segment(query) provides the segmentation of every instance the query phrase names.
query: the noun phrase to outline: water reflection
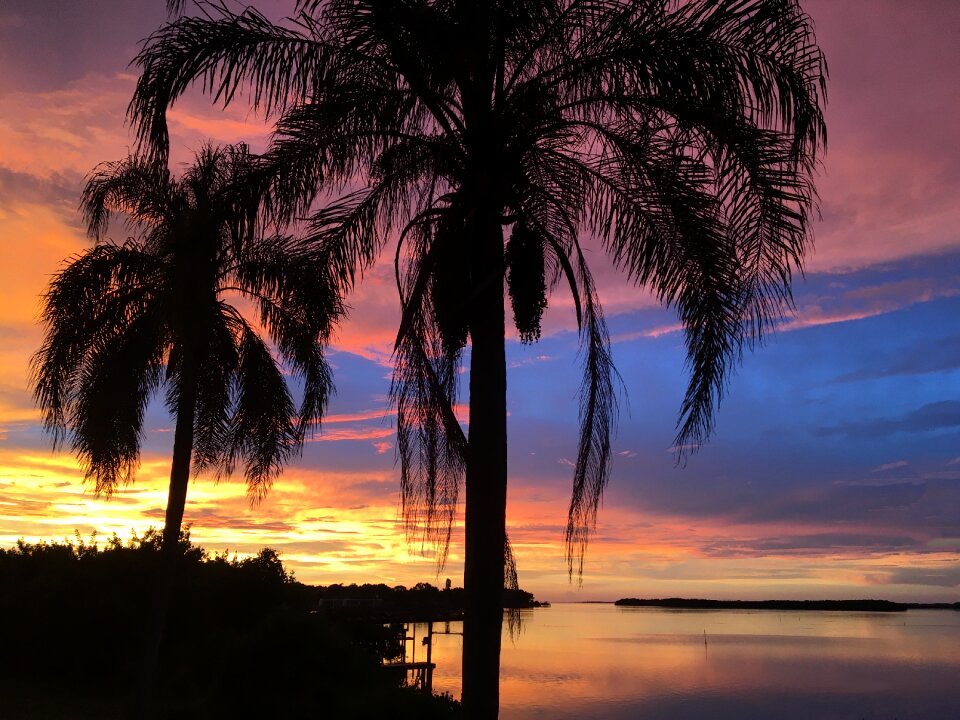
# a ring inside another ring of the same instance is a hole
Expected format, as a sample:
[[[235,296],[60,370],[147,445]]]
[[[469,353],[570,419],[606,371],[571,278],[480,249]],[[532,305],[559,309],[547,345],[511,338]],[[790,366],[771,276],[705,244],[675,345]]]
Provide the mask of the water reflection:
[[[960,717],[960,694],[955,690],[960,671],[960,613],[953,611],[914,611],[891,614],[879,613],[667,610],[656,608],[616,608],[610,605],[556,604],[550,608],[522,611],[523,631],[511,639],[506,624],[501,665],[501,717],[507,720],[592,717],[608,720],[690,719],[776,717],[785,720],[909,717],[918,720]],[[462,637],[453,634],[433,637],[434,689],[458,696]],[[460,623],[451,623],[451,631],[458,632]]]

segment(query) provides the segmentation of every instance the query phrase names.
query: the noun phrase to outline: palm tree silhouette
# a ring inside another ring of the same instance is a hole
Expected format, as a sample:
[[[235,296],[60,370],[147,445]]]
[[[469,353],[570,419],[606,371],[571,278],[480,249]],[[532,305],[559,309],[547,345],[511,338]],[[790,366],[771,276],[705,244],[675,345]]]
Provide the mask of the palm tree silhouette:
[[[42,347],[33,358],[34,394],[56,447],[65,441],[74,449],[97,494],[111,495],[119,485],[132,482],[138,465],[145,411],[152,396],[163,388],[167,408],[175,420],[174,445],[162,545],[162,568],[149,624],[145,664],[146,682],[151,683],[175,572],[180,533],[191,469],[229,476],[240,462],[252,501],[262,498],[283,466],[318,424],[333,386],[322,348],[343,308],[325,267],[316,267],[298,240],[269,233],[255,213],[262,197],[255,179],[256,160],[244,146],[204,147],[179,179],[135,158],[101,165],[88,177],[81,204],[88,230],[96,245],[75,257],[54,277],[44,300],[42,319],[47,327]],[[104,239],[112,213],[121,212],[138,235],[121,244]],[[302,385],[302,399],[298,409],[261,328],[268,333],[274,348]],[[256,321],[248,320],[241,308],[254,308]]]
[[[183,18],[156,31],[136,60],[143,70],[129,109],[143,151],[162,160],[168,142],[165,111],[195,80],[225,105],[246,92],[256,109],[279,116],[270,151],[278,216],[307,214],[318,199],[330,202],[310,216],[308,236],[348,289],[393,238],[398,238],[395,266],[403,313],[396,344],[392,395],[397,408],[404,509],[409,532],[446,544],[463,477],[465,481],[465,622],[462,699],[469,718],[497,716],[507,476],[505,283],[521,341],[536,341],[550,292],[565,283],[574,297],[584,359],[580,439],[566,534],[568,571],[582,573],[583,553],[610,470],[610,440],[616,417],[616,379],[602,309],[581,243],[592,238],[633,281],[676,310],[684,326],[690,379],[680,412],[676,444],[682,454],[707,439],[728,375],[748,348],[791,309],[791,278],[808,248],[815,191],[811,179],[824,138],[825,66],[809,19],[794,0],[489,0],[299,0],[292,22],[277,26],[256,11],[207,6],[205,17]],[[458,373],[469,340],[469,432],[465,437],[454,414]]]

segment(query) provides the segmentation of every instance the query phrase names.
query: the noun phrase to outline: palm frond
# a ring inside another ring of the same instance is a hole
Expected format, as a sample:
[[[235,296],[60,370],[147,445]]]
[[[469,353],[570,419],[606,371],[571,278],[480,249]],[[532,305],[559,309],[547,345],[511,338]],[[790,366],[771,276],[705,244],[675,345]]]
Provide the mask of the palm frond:
[[[264,234],[269,221],[260,212],[270,189],[260,165],[245,146],[207,147],[198,150],[194,163],[178,179],[138,158],[100,165],[88,179],[82,204],[92,236],[102,239],[113,212],[124,212],[141,233],[120,246],[106,240],[76,257],[55,277],[44,299],[43,320],[47,327],[43,345],[32,361],[34,394],[55,445],[69,439],[99,492],[111,492],[118,484],[130,480],[137,464],[144,409],[151,395],[165,384],[167,407],[174,416],[192,419],[194,472],[211,469],[224,476],[242,462],[254,500],[262,496],[278,472],[320,420],[333,386],[322,348],[344,310],[337,279],[312,247],[290,237]],[[234,291],[254,301],[282,359],[303,384],[301,407],[296,408],[272,352],[223,293]]]
[[[234,380],[239,370],[240,359],[236,339],[229,322],[222,319],[223,315],[232,316],[232,309],[222,302],[218,308],[219,322],[208,323],[208,331],[202,335],[202,347],[196,350],[201,357],[217,360],[196,364],[196,396],[194,406],[193,463],[195,475],[211,470],[217,473],[221,469],[223,449],[227,441],[234,401]],[[168,406],[173,414],[179,415],[180,408],[177,401],[180,389],[177,384],[172,382],[167,385],[173,397],[168,397]]]
[[[394,218],[384,211],[383,205],[387,191],[382,185],[370,190],[352,193],[320,209],[311,216],[304,231],[303,241],[313,246],[316,259],[327,263],[330,272],[342,288],[350,290],[356,281],[357,275],[367,270],[376,260],[387,239]]]
[[[81,208],[89,236],[97,240],[102,239],[108,227],[111,213],[120,211],[126,215],[129,223],[135,225],[163,224],[169,221],[176,210],[177,194],[169,192],[174,187],[166,170],[134,159],[101,164],[87,177],[81,200]]]
[[[154,285],[158,268],[154,259],[129,245],[119,246],[106,244],[96,247],[77,257],[55,276],[43,300],[41,319],[46,328],[42,346],[30,361],[34,397],[43,414],[45,429],[52,434],[55,446],[63,440],[74,415],[73,408],[91,352],[115,342],[118,335],[149,310],[155,301]]]
[[[235,381],[235,406],[225,438],[221,467],[224,475],[231,475],[238,462],[242,462],[251,502],[260,501],[269,490],[284,464],[300,446],[298,429],[294,421],[296,409],[282,373],[275,363],[268,347],[239,314],[235,313],[230,324],[238,339],[237,345],[239,360]]]
[[[89,360],[71,414],[71,443],[80,461],[85,480],[93,482],[96,494],[110,495],[119,485],[130,483],[139,464],[139,451],[142,438],[143,421],[148,399],[160,384],[162,376],[162,357],[156,342],[156,326],[143,318],[144,328],[130,327],[126,336],[112,347],[104,349]]]
[[[178,16],[183,13],[186,5],[186,0],[166,0],[167,11],[169,16]]]
[[[259,307],[261,322],[268,332],[281,356],[304,385],[299,413],[298,434],[301,440],[318,427],[333,389],[332,375],[321,348],[328,342],[334,326],[346,313],[335,279],[331,275],[325,258],[298,239],[287,236],[268,236],[247,244],[231,272],[237,283],[237,290],[255,301]]]
[[[395,264],[403,314],[395,348],[396,369],[391,394],[399,416],[398,443],[405,517],[412,535],[445,546],[464,464],[466,441],[454,414],[460,356],[471,333],[467,313],[477,240],[464,230],[480,213],[489,226],[514,227],[504,262],[515,321],[523,341],[535,341],[549,292],[564,280],[573,293],[583,352],[582,423],[566,537],[568,568],[582,570],[583,553],[610,470],[610,440],[616,417],[616,377],[599,299],[578,242],[588,233],[599,239],[617,267],[676,311],[685,327],[689,381],[678,421],[677,447],[697,447],[709,436],[718,404],[744,349],[759,341],[792,309],[791,284],[809,247],[817,196],[811,179],[826,140],[823,110],[827,69],[809,18],[796,0],[523,0],[480,3],[421,0],[297,0],[293,21],[277,27],[255,12],[206,5],[206,17],[171,22],[151,37],[138,58],[143,73],[129,111],[141,144],[162,159],[167,141],[164,111],[195,81],[224,105],[248,88],[253,107],[280,116],[266,157],[254,163],[246,206],[258,205],[257,217],[231,214],[238,275],[229,280],[254,299],[285,360],[316,381],[299,419],[323,405],[328,377],[318,349],[311,350],[307,337],[327,337],[322,317],[311,315],[310,302],[341,314],[336,302],[377,259],[395,229],[401,231]],[[323,278],[318,294],[290,292],[273,280],[291,269],[270,265],[255,271],[239,258],[242,244],[269,225],[292,228],[305,215],[302,262]],[[94,214],[91,228],[106,222]]]
[[[610,476],[611,458],[611,439],[616,427],[617,403],[614,380],[619,378],[612,361],[609,338],[593,280],[579,246],[575,247],[573,264],[577,272],[577,278],[583,303],[583,322],[580,333],[583,358],[583,377],[580,390],[580,434],[565,539],[568,572],[572,578],[576,564],[578,579],[582,578],[583,565],[589,534],[594,528],[602,495]]]
[[[252,7],[237,13],[222,4],[205,4],[206,17],[182,17],[163,26],[149,37],[134,61],[142,70],[127,114],[135,128],[140,150],[161,163],[167,158],[169,139],[165,111],[196,81],[221,104],[230,105],[238,91],[249,90],[252,105],[268,116],[294,102],[301,102],[308,97],[325,73],[330,53],[319,29],[310,17],[302,14],[295,18],[293,29],[276,25]]]
[[[434,318],[436,313],[432,308],[432,295],[426,291],[431,275],[430,254],[413,251],[411,255],[414,266],[403,296],[404,323],[398,336],[394,352],[395,366],[390,392],[391,403],[397,408],[398,456],[401,462],[401,488],[402,510],[408,537],[413,541],[433,543],[438,549],[438,569],[445,562],[451,530],[466,467],[467,440],[455,414],[460,364],[460,348],[451,348]]]
[[[138,465],[144,415],[148,401],[161,382],[162,370],[164,327],[157,303],[153,303],[128,320],[110,323],[110,328],[87,347],[66,388],[63,406],[65,427],[69,429],[70,443],[77,455],[84,472],[85,481],[93,482],[96,494],[110,495],[119,485],[129,483]]]

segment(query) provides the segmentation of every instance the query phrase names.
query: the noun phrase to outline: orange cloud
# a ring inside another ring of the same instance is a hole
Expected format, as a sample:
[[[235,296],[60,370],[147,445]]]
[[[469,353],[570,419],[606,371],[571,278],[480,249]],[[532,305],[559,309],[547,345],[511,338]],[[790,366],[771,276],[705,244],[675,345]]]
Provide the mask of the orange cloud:
[[[313,437],[309,442],[329,442],[349,440],[351,441],[362,440],[373,440],[393,436],[396,432],[391,428],[357,428],[355,429],[345,429],[325,430]]]
[[[220,143],[231,143],[244,142],[251,145],[255,152],[264,150],[266,143],[266,138],[272,126],[240,105],[233,105],[225,110],[212,106],[208,99],[189,94],[184,101],[180,102],[167,113],[171,132],[185,145],[192,150],[211,139]]]
[[[389,417],[389,412],[385,408],[380,410],[373,410],[356,413],[333,414],[324,416],[323,420],[323,424],[354,422],[369,420],[382,420]]]
[[[395,492],[360,491],[372,481],[377,485],[394,486],[393,473],[345,472],[329,473],[295,467],[288,470],[259,505],[251,508],[243,482],[231,481],[216,483],[201,478],[191,483],[184,522],[192,524],[192,537],[210,550],[233,550],[249,554],[268,544],[280,551],[288,564],[307,582],[369,581],[374,578],[410,584],[434,576],[434,561],[409,550],[394,504]],[[82,486],[74,459],[68,454],[49,455],[0,450],[0,542],[7,546],[21,537],[31,540],[71,537],[76,529],[85,537],[96,531],[101,537],[115,532],[123,536],[162,525],[170,461],[159,455],[145,455],[134,484],[121,489],[111,498],[96,497]],[[357,505],[358,499],[370,501]]]

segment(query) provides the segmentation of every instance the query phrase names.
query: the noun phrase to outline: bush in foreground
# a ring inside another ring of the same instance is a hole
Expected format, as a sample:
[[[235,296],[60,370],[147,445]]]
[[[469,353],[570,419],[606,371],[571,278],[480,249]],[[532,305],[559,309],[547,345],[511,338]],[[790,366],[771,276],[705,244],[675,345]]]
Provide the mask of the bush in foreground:
[[[180,583],[171,610],[167,642],[163,650],[161,686],[161,717],[192,718],[284,717],[295,718],[331,717],[361,720],[398,717],[459,718],[459,703],[398,686],[396,677],[382,671],[379,658],[390,653],[391,636],[381,626],[358,620],[336,623],[310,611],[315,607],[316,589],[300,584],[285,570],[276,552],[266,548],[248,559],[211,554],[190,542],[189,533],[182,535]],[[115,535],[102,546],[79,538],[51,543],[20,543],[0,552],[0,644],[0,686],[5,718],[111,718],[125,715],[137,678],[142,635],[159,556],[160,532],[151,531],[125,542]]]

